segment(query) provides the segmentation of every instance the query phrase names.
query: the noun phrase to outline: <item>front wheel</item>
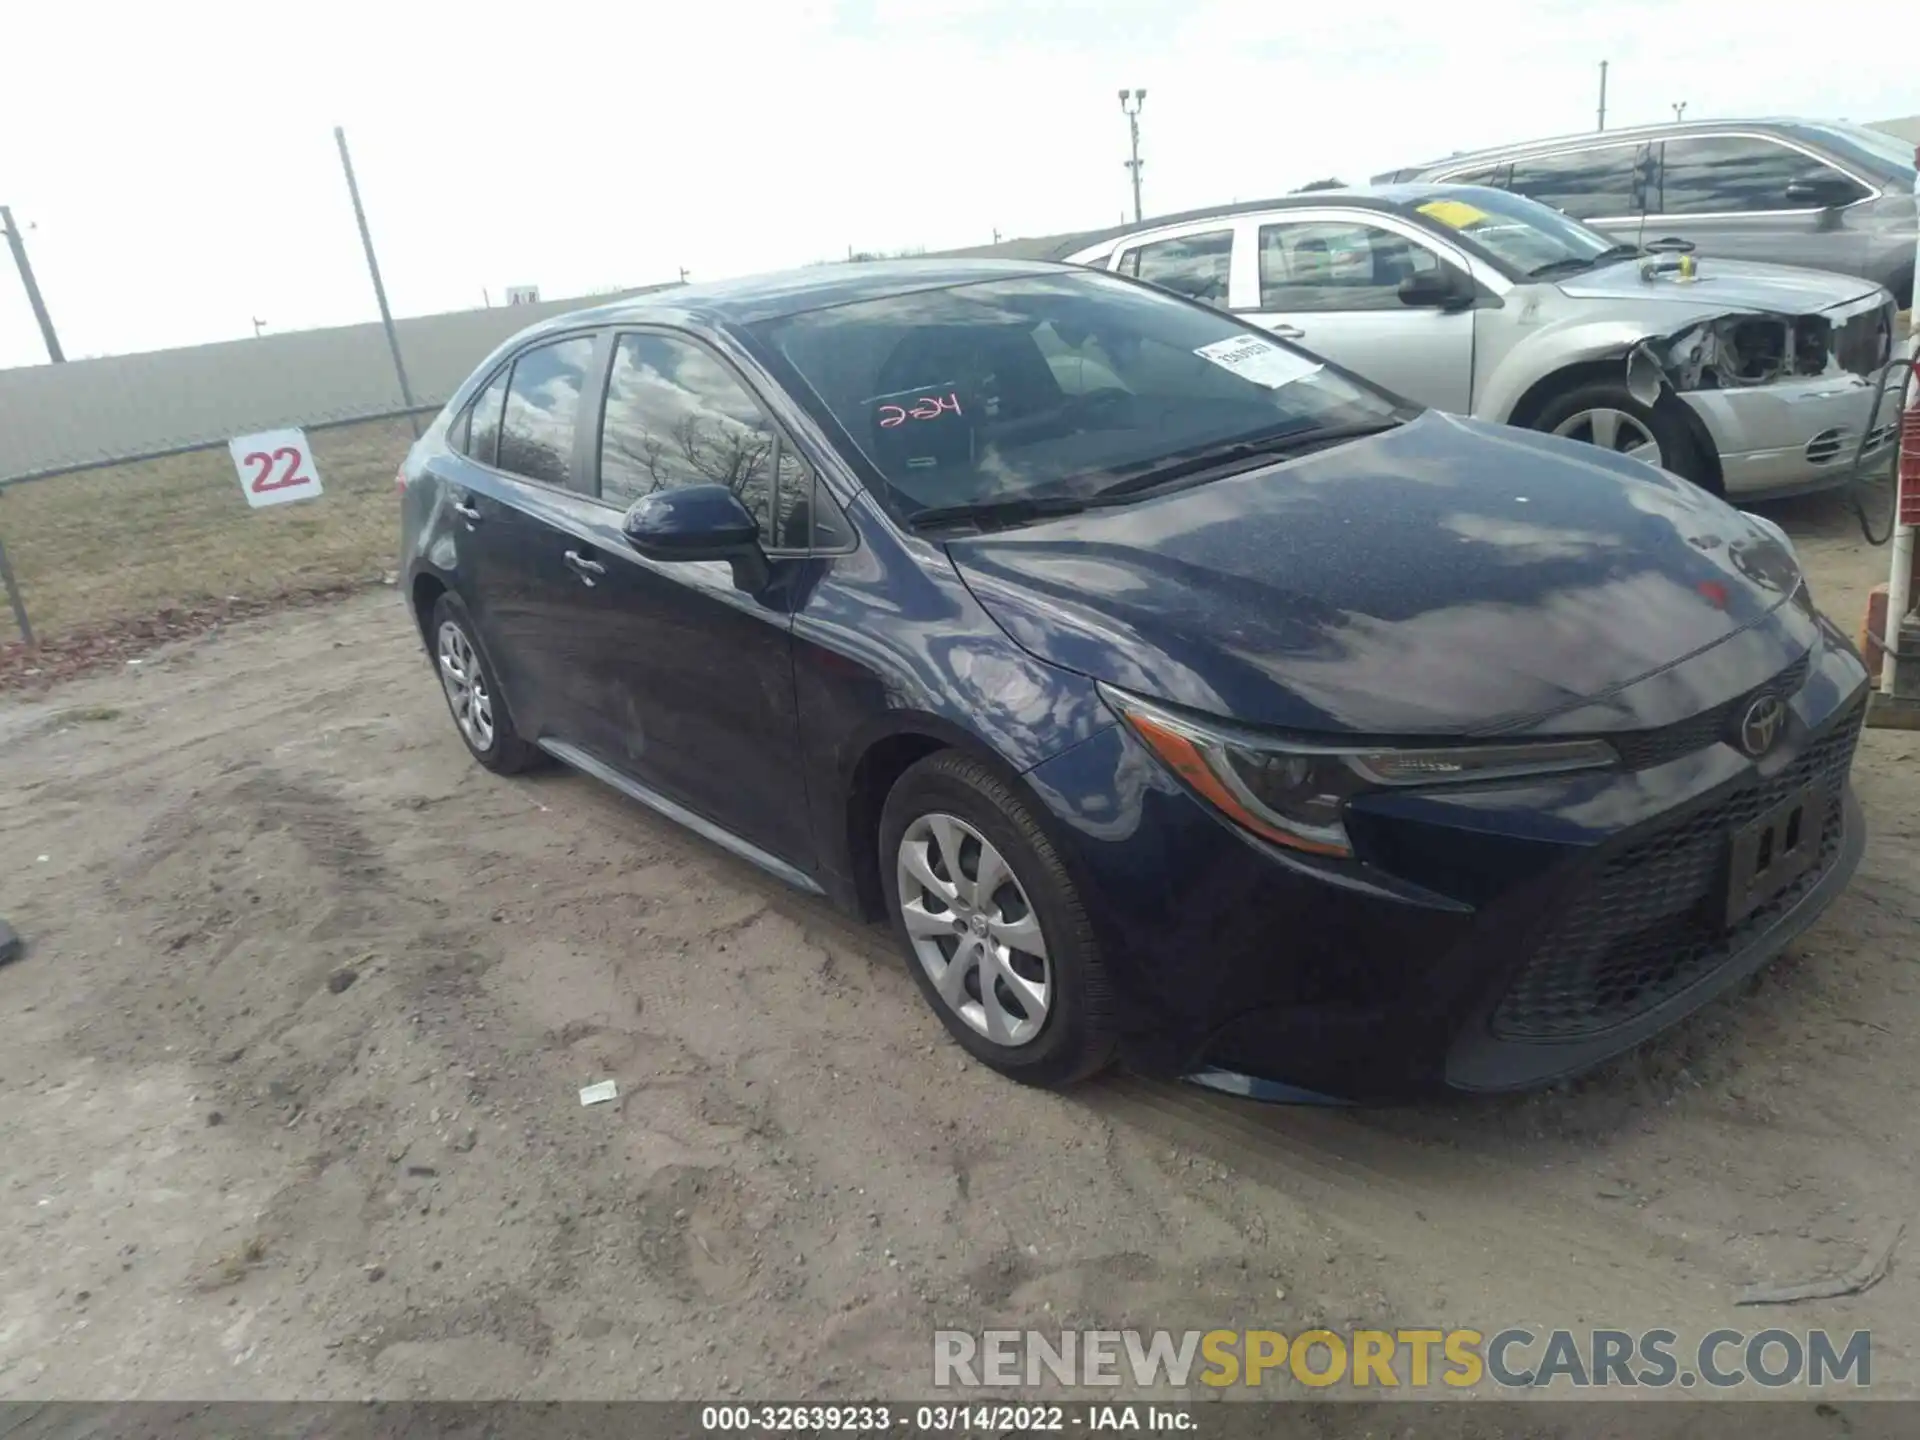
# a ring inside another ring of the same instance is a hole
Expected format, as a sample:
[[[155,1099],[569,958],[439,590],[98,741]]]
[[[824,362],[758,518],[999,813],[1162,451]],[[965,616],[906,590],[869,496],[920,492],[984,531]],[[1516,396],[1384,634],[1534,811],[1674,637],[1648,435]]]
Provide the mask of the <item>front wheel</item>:
[[[1090,1077],[1109,1065],[1116,1047],[1111,995],[1094,931],[1068,871],[1023,800],[988,765],[948,750],[911,766],[895,785],[884,807],[879,845],[889,906],[914,979],[948,1031],[974,1056],[1014,1080],[1056,1088]]]
[[[1550,400],[1534,421],[1532,428],[1643,460],[1699,485],[1707,482],[1708,468],[1684,420],[1667,403],[1650,407],[1635,400],[1622,382],[1600,381],[1576,387]]]

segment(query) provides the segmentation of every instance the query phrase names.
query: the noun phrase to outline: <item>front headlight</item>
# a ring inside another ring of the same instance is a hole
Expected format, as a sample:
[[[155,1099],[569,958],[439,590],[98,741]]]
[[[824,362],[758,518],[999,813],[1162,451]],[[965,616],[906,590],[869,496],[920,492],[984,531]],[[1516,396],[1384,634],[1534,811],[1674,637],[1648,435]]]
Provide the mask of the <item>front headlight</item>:
[[[1426,748],[1327,745],[1268,736],[1181,714],[1102,684],[1102,698],[1148,747],[1197,793],[1243,827],[1275,843],[1311,853],[1346,857],[1353,853],[1343,822],[1348,800],[1368,790],[1498,780],[1616,765],[1617,753],[1602,740],[1581,740],[1478,744]]]

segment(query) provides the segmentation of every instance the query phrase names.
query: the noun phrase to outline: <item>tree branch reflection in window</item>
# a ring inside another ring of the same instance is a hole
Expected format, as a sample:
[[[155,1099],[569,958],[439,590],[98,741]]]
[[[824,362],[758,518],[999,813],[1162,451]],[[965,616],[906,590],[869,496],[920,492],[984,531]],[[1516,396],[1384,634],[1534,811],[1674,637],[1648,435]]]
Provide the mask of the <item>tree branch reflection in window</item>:
[[[697,344],[660,334],[630,334],[619,337],[609,379],[600,454],[601,497],[623,507],[654,491],[703,484],[723,484],[734,492],[771,538],[771,470],[776,434],[751,395],[730,371]]]

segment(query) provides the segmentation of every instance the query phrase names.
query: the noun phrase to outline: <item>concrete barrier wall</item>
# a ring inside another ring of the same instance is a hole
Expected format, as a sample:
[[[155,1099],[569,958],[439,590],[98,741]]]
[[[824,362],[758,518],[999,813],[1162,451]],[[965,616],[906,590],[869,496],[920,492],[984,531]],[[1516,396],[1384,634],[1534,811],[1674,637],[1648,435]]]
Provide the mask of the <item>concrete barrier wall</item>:
[[[382,327],[378,323],[287,333],[196,347],[0,370],[0,484],[114,462],[146,458],[282,425],[318,425],[401,413],[405,409]],[[401,319],[395,323],[415,404],[438,407],[492,348],[527,324],[617,298],[600,296]]]

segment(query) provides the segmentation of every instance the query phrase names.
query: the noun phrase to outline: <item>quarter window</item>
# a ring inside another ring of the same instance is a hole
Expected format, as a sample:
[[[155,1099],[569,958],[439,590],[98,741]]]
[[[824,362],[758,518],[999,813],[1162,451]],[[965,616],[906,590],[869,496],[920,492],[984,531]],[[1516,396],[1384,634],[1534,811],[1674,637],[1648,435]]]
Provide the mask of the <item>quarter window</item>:
[[[1232,230],[1228,229],[1148,243],[1125,252],[1121,259],[1121,272],[1205,303],[1224,308],[1228,302]]]
[[[514,363],[499,434],[498,468],[547,484],[566,487],[571,477],[574,438],[581,394],[595,345],[591,337],[582,336],[544,345],[523,353]],[[476,435],[481,422],[476,414]]]
[[[1750,137],[1701,137],[1670,140],[1664,146],[1662,212],[1677,215],[1760,211],[1799,208],[1786,198],[1786,188],[1794,180],[1813,173],[1839,174],[1803,153],[1769,140]]]
[[[1635,165],[1645,150],[1643,146],[1630,144],[1585,149],[1514,160],[1507,188],[1579,219],[1637,214],[1635,194]]]
[[[1358,221],[1301,221],[1262,225],[1259,234],[1259,263],[1262,310],[1280,312],[1400,309],[1399,285],[1410,276],[1438,271],[1441,263],[1434,253],[1394,232]]]
[[[508,372],[503,368],[474,400],[460,422],[456,438],[457,448],[476,461],[489,465],[495,464]]]
[[[796,531],[791,505],[776,520],[772,496],[779,435],[738,378],[706,350],[691,341],[654,333],[630,333],[619,337],[609,378],[599,453],[600,497],[623,507],[656,490],[719,483],[731,489],[760,523],[763,539],[770,548],[786,548],[784,531]],[[781,477],[796,497],[805,494],[799,458],[787,453],[780,458]]]

